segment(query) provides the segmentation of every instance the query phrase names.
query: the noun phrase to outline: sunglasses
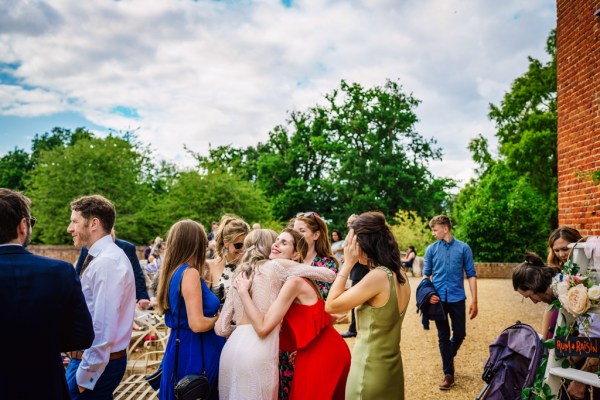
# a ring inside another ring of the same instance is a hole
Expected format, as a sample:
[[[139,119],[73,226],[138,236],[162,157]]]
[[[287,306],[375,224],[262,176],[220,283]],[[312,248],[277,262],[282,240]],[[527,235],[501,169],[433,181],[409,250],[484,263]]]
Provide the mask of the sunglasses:
[[[317,213],[313,211],[309,211],[307,212],[303,212],[296,214],[296,217],[305,217],[307,218],[312,216],[320,218],[322,217]]]
[[[36,222],[37,221],[35,217],[25,217],[25,218],[28,222],[29,223],[31,228],[33,228],[35,226]]]
[[[238,243],[234,243],[232,244],[236,250],[239,250],[243,248],[244,244],[245,243],[242,242]]]

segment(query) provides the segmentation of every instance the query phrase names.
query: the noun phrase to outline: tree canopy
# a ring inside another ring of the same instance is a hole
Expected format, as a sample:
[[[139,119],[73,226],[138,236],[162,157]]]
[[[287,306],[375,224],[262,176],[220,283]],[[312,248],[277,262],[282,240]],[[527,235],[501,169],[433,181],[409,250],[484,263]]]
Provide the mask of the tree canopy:
[[[468,184],[458,195],[453,214],[458,223],[457,234],[472,246],[475,258],[482,261],[521,261],[525,250],[543,252],[548,233],[557,226],[557,161],[556,38],[554,30],[547,40],[547,52],[551,59],[545,63],[530,57],[528,70],[514,81],[510,91],[506,93],[499,106],[491,104],[489,116],[496,124],[496,135],[499,143],[498,156],[495,160],[489,152],[487,140],[481,134],[470,142],[469,147],[477,164],[478,177]]]
[[[442,211],[446,205],[447,198],[446,189],[455,185],[451,179],[434,177],[428,168],[429,161],[441,159],[442,154],[434,139],[426,139],[413,130],[417,119],[414,110],[419,101],[403,92],[399,84],[390,80],[383,85],[365,89],[359,84],[342,81],[340,87],[324,97],[324,104],[312,107],[305,111],[290,112],[286,125],[277,125],[269,134],[268,140],[254,147],[238,148],[223,146],[211,150],[208,156],[198,156],[199,166],[205,171],[241,171],[242,176],[255,183],[269,199],[275,217],[285,220],[302,211],[316,210],[339,227],[344,226],[349,214],[379,209],[392,221],[398,210],[413,210],[420,215],[428,216]]]

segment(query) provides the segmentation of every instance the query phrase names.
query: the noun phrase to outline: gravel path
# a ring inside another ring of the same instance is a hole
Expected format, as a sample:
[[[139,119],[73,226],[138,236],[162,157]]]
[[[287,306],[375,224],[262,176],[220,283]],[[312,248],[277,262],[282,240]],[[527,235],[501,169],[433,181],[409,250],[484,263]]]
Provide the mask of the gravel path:
[[[478,281],[479,315],[473,320],[467,322],[467,336],[455,360],[456,376],[456,384],[450,391],[440,391],[437,386],[443,378],[440,356],[437,341],[437,331],[433,322],[429,331],[424,331],[419,316],[415,311],[416,307],[414,293],[421,278],[410,278],[412,293],[411,300],[403,323],[401,344],[405,379],[405,399],[410,400],[430,399],[451,400],[474,399],[484,385],[481,376],[484,365],[489,355],[489,344],[507,327],[514,324],[516,320],[529,324],[539,331],[545,304],[534,305],[530,300],[521,301],[521,296],[513,290],[511,281],[507,279],[482,279]],[[467,311],[471,300],[467,282],[465,280],[465,288],[467,295]],[[347,324],[340,324],[335,326],[341,333],[347,329]],[[351,349],[355,339],[347,339]]]

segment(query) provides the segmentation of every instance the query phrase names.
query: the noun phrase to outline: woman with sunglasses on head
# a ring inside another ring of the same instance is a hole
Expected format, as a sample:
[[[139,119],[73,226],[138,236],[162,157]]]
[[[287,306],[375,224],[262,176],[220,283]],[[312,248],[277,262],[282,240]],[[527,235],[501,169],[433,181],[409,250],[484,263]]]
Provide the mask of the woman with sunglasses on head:
[[[253,328],[237,291],[232,289],[227,297],[221,314],[215,327],[217,334],[229,337],[221,357],[219,380],[220,399],[277,399],[278,379],[279,325],[267,334],[259,336]],[[286,279],[292,276],[303,276],[332,282],[335,278],[335,273],[325,268],[316,268],[291,261],[299,259],[299,254],[294,248],[294,234],[300,235],[291,229],[286,229],[278,237],[274,231],[266,229],[258,229],[249,233],[245,240],[246,251],[241,260],[236,271],[236,275],[249,276],[253,273],[253,280],[250,292],[252,302],[261,313],[265,313],[275,301]]]
[[[159,399],[176,400],[174,385],[187,374],[205,372],[210,384],[213,389],[211,399],[219,399],[216,387],[221,351],[225,343],[225,339],[216,335],[213,328],[217,319],[216,315],[220,305],[219,301],[201,278],[205,264],[205,253],[207,245],[207,237],[201,224],[191,220],[183,220],[174,224],[169,231],[167,242],[167,251],[160,271],[161,277],[159,281],[157,298],[159,311],[165,314],[165,324],[171,329],[162,364],[163,372],[160,385]]]
[[[338,269],[338,263],[333,254],[329,240],[328,229],[326,224],[319,214],[312,211],[303,213],[299,213],[293,221],[293,229],[298,231],[304,236],[308,249],[305,260],[314,266],[326,267],[337,273]],[[324,299],[327,299],[331,283],[316,281],[317,285]]]
[[[244,251],[244,240],[250,231],[250,227],[246,222],[234,215],[224,215],[221,219],[219,226],[215,235],[216,246],[215,251],[216,255],[214,259],[207,260],[207,274],[205,278],[208,282],[210,286],[210,290],[217,296],[223,305],[225,298],[232,283],[232,276],[241,257]]]
[[[549,250],[548,248],[547,267],[556,269],[559,273],[561,271],[564,263],[568,261],[570,251],[569,244],[579,242],[582,238],[581,234],[575,229],[563,226],[554,230],[550,235],[548,241]],[[558,309],[553,309],[544,311],[542,322],[542,341],[553,338],[554,331],[558,316]]]
[[[401,327],[410,298],[410,287],[406,274],[403,270],[398,245],[387,224],[384,215],[379,212],[368,212],[360,215],[353,223],[345,242],[344,263],[332,286],[326,304],[325,310],[330,313],[346,311],[356,307],[356,316],[358,331],[357,339],[353,349],[352,363],[346,388],[346,399],[404,399],[404,378],[400,347]],[[346,282],[352,269],[357,262],[368,266],[369,271],[361,281],[345,291]]]
[[[258,309],[254,296],[250,297],[249,291],[256,283],[256,275],[249,277],[243,274],[235,281],[234,285],[243,303],[245,312],[259,337],[269,337],[281,327],[279,335],[279,347],[295,354],[295,366],[294,377],[289,390],[282,393],[285,388],[279,387],[280,398],[301,399],[344,399],[345,387],[350,364],[350,354],[347,345],[331,324],[331,316],[325,312],[322,295],[313,281],[295,276],[286,280],[276,299],[266,311]],[[301,259],[302,255],[306,253],[307,247],[302,237],[298,232],[288,228],[281,233],[272,248],[270,259],[280,260],[287,258]]]

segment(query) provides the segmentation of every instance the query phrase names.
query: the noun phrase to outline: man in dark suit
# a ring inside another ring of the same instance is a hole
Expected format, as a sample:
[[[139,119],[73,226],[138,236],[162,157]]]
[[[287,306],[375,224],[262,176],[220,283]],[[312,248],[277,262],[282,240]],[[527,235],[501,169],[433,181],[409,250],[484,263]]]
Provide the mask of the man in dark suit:
[[[30,201],[20,193],[0,188],[0,303],[2,307],[2,328],[0,334],[3,360],[0,369],[0,399],[70,399],[60,353],[89,347],[93,343],[94,335],[91,317],[84,298],[79,280],[72,266],[66,262],[34,255],[24,248],[28,243],[35,220],[30,213]]]
[[[111,233],[114,243],[124,251],[131,263],[135,279],[136,295],[136,301],[139,308],[144,309],[149,305],[149,294],[148,296],[144,275],[140,265],[135,246],[131,243],[124,240],[119,239],[115,237],[114,228]],[[88,254],[88,249],[84,246],[81,250],[75,268],[77,274],[79,274],[82,268],[84,262]]]

